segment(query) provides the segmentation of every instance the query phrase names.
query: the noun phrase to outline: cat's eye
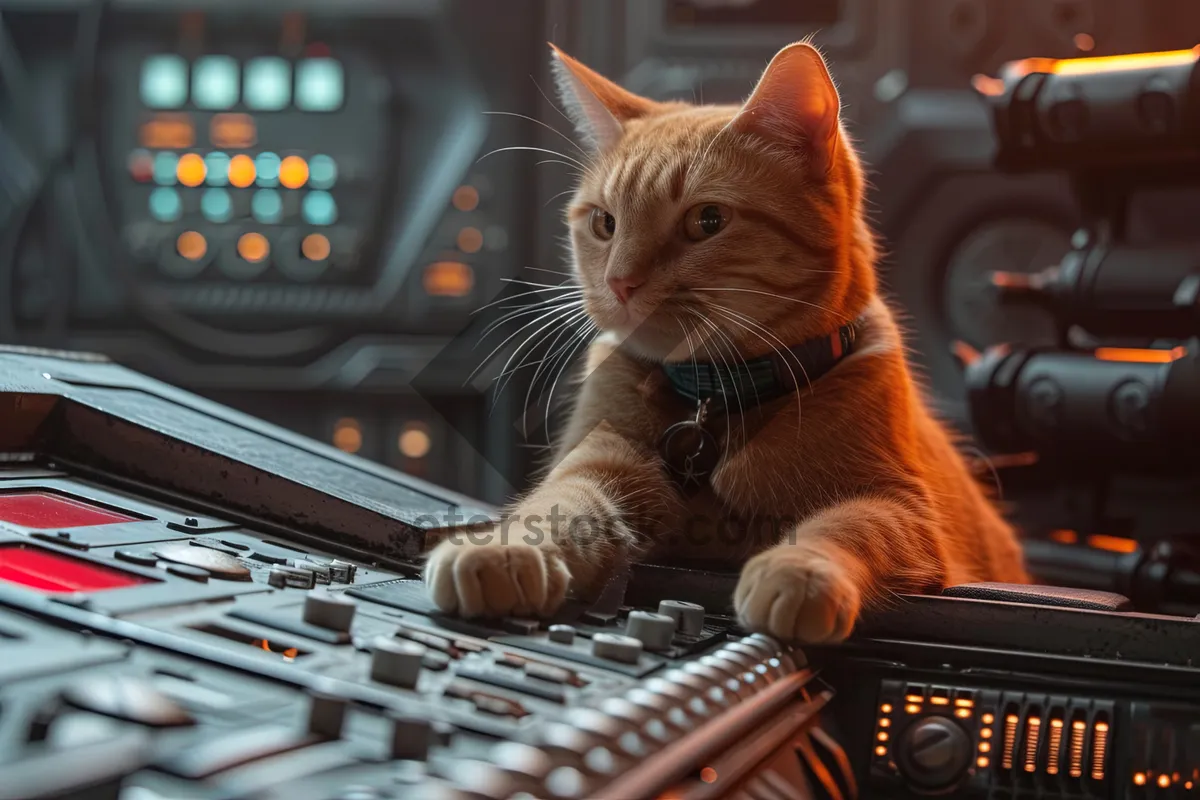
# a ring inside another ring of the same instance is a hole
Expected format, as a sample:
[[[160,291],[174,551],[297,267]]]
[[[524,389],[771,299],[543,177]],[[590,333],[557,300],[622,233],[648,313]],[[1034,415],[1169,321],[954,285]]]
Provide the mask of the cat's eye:
[[[614,216],[600,208],[594,208],[591,213],[589,218],[589,222],[592,233],[598,238],[604,240],[611,239],[615,231],[616,222]]]
[[[730,209],[722,205],[710,203],[696,205],[688,211],[684,219],[684,233],[691,240],[698,241],[711,237],[722,231],[728,224],[731,218],[731,213]]]

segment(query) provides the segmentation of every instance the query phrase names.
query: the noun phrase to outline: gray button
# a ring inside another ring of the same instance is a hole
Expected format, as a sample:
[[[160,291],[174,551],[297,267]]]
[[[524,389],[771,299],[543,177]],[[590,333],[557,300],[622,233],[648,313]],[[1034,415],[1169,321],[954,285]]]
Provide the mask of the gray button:
[[[641,641],[646,650],[655,651],[665,651],[670,649],[676,626],[675,620],[668,616],[641,611],[632,611],[628,617],[626,631],[627,636]]]
[[[573,626],[560,624],[558,625],[553,625],[549,627],[549,639],[554,642],[569,645],[573,644],[575,638],[576,632]]]
[[[668,599],[660,602],[657,613],[670,617],[676,621],[678,633],[686,636],[699,637],[703,631],[705,615],[705,610],[703,606],[686,602]]]
[[[424,760],[427,756],[433,736],[433,732],[429,721],[423,718],[403,715],[392,716],[392,737],[391,752],[392,758],[399,760]]]
[[[372,680],[401,688],[412,689],[416,687],[422,668],[422,660],[426,650],[422,645],[385,636],[379,636],[374,642],[370,676]]]
[[[277,588],[286,588],[311,589],[315,587],[315,574],[307,570],[284,567],[274,567],[268,575],[268,585]]]
[[[604,633],[596,633],[592,639],[592,653],[595,657],[607,659],[623,663],[635,664],[639,661],[643,646],[640,640],[623,635]]]
[[[342,595],[337,595],[321,590],[314,590],[306,597],[303,615],[303,620],[307,623],[331,630],[349,633],[356,609],[354,601]]]

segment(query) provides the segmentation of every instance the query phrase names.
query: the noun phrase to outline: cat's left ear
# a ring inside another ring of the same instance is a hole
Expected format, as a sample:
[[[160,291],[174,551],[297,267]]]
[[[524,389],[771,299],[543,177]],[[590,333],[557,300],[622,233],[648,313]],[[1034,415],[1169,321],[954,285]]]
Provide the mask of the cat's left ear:
[[[552,67],[561,102],[582,139],[593,149],[606,150],[623,136],[623,124],[628,120],[648,115],[654,110],[656,103],[628,91],[578,61],[551,44],[553,54]]]
[[[839,134],[840,100],[823,58],[815,48],[806,43],[795,43],[781,50],[769,64],[750,98],[732,123],[733,128],[805,149],[814,172],[820,175],[826,174],[832,166]]]

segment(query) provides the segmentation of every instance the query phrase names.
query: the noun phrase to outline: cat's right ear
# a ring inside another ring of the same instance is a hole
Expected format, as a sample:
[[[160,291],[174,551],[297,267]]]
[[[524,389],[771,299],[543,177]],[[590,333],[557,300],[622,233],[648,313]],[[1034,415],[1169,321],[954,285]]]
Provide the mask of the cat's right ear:
[[[653,101],[635,95],[587,67],[552,44],[552,68],[561,103],[583,141],[592,149],[602,151],[614,145],[623,136],[623,122],[651,113],[654,106]]]

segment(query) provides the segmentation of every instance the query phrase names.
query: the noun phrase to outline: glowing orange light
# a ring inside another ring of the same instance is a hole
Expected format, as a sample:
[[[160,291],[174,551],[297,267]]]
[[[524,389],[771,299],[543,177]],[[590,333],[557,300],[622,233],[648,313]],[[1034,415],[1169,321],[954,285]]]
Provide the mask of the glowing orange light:
[[[473,286],[473,272],[469,266],[460,262],[448,261],[434,262],[425,269],[423,282],[426,292],[432,296],[461,297],[469,294]]]
[[[289,648],[284,651],[283,655],[285,659],[290,660],[294,660],[299,654],[299,650],[296,648]]]
[[[980,737],[986,739],[991,738],[993,734],[992,729],[989,728],[985,728],[980,731]]]
[[[196,231],[186,231],[177,236],[176,248],[179,255],[188,260],[197,261],[203,258],[207,251],[207,245],[205,237]]]
[[[262,234],[255,232],[249,232],[242,235],[237,242],[237,253],[245,260],[252,263],[262,262],[269,254],[269,242]]]
[[[333,445],[344,452],[357,453],[361,448],[363,441],[360,423],[352,418],[341,418],[334,424]]]
[[[256,176],[255,160],[244,154],[240,154],[233,157],[230,161],[228,169],[229,183],[238,188],[245,188],[250,186],[254,183]]]
[[[1095,39],[1089,34],[1080,32],[1073,37],[1073,41],[1077,49],[1085,52],[1089,52],[1093,50],[1095,46]]]
[[[991,751],[991,746],[990,742],[984,741],[979,743],[978,748],[979,752],[983,753],[987,753]]]
[[[990,713],[986,713],[982,716],[981,720],[984,724],[989,725],[994,722],[994,715]]]
[[[1146,774],[1141,772],[1133,774],[1133,783],[1138,786],[1142,786],[1146,784],[1147,780]]]
[[[1053,531],[1049,534],[1049,538],[1056,542],[1064,544],[1076,544],[1080,538],[1076,531],[1063,529]]]
[[[1047,773],[1051,775],[1056,775],[1059,771],[1059,754],[1063,732],[1063,721],[1060,719],[1052,719],[1050,722],[1051,728],[1050,737],[1048,745],[1048,756]]]
[[[326,259],[330,255],[331,249],[331,245],[327,237],[318,233],[308,234],[302,241],[301,246],[301,251],[304,258],[313,261],[320,261]]]
[[[1062,75],[1077,75],[1108,71],[1126,71],[1184,65],[1194,63],[1200,53],[1200,47],[1195,49],[1160,52],[1061,60],[1055,62],[1052,72]]]
[[[955,716],[961,719],[965,719],[970,717],[972,713],[971,709],[965,708],[959,708],[955,710]]]
[[[935,705],[944,706],[949,704],[949,698],[935,696],[930,698],[931,704]]]
[[[976,763],[979,768],[987,768],[990,762],[987,757],[979,757]]]
[[[1184,783],[1185,789],[1186,789],[1190,791],[1193,787],[1194,783],[1190,780]]]
[[[1184,357],[1186,353],[1186,349],[1182,347],[1176,347],[1169,350],[1160,349],[1128,348],[1105,347],[1096,349],[1093,357],[1103,361],[1133,363],[1170,363]]]
[[[890,719],[884,718],[879,719],[879,726],[884,728],[889,727],[891,723]]]
[[[702,781],[709,784],[716,783],[718,776],[717,771],[711,767],[706,767],[701,770],[700,775]]]
[[[1117,553],[1132,553],[1137,551],[1138,547],[1138,543],[1134,540],[1122,537],[1108,535],[1098,534],[1087,536],[1087,544],[1091,547]]]
[[[1004,92],[1005,85],[1002,79],[981,74],[977,74],[971,78],[972,87],[980,94],[990,97],[1001,96]]]
[[[1003,745],[1002,762],[1002,767],[1007,770],[1012,768],[1017,727],[1019,720],[1018,716],[1009,714],[1005,719],[1004,741]]]
[[[1105,775],[1104,768],[1107,752],[1107,745],[1109,726],[1105,721],[1097,721],[1093,729],[1093,747],[1091,776],[1093,780],[1102,781]]]
[[[1082,777],[1082,771],[1084,744],[1084,736],[1086,725],[1082,720],[1075,720],[1072,724],[1069,746],[1070,767],[1069,771],[1070,777],[1077,778]]]
[[[875,747],[875,754],[881,757],[887,755],[887,748],[883,745]]]
[[[959,698],[955,700],[955,706],[962,708],[973,708],[974,704],[972,700],[965,698]]]
[[[139,140],[142,146],[153,149],[173,150],[192,147],[195,142],[194,126],[188,114],[157,114],[139,128]]]
[[[457,210],[464,211],[471,211],[478,207],[479,201],[479,194],[477,188],[467,185],[457,187],[452,198],[452,204]]]
[[[880,708],[881,712],[885,714],[889,714],[893,711],[893,706],[889,703],[883,703]]]
[[[907,714],[918,714],[921,710],[921,706],[914,704],[909,704],[904,707]]]
[[[889,737],[887,731],[880,731],[877,736],[879,741],[887,741]]]
[[[213,145],[220,149],[244,149],[253,147],[256,142],[256,125],[253,118],[247,114],[241,113],[222,113],[214,115],[210,123],[210,139]]]
[[[1158,777],[1157,782],[1158,786],[1162,788],[1166,788],[1170,786],[1171,780],[1170,775],[1162,774]]]
[[[285,188],[296,189],[303,187],[309,178],[309,168],[306,160],[298,156],[292,155],[284,158],[280,164],[279,171],[279,181]]]
[[[194,187],[201,185],[204,181],[206,176],[206,164],[202,157],[194,153],[188,153],[180,157],[176,168],[178,181],[185,186]]]
[[[482,248],[483,242],[483,234],[479,229],[472,227],[465,227],[459,231],[456,241],[458,248],[465,253],[476,253]]]
[[[431,437],[424,425],[420,423],[409,423],[398,437],[398,448],[405,457],[412,459],[424,458],[430,452],[432,445]]]
[[[1037,748],[1040,736],[1040,730],[1041,722],[1039,717],[1031,717],[1027,719],[1027,726],[1025,742],[1024,768],[1026,772],[1034,772],[1036,768],[1036,758]]]

